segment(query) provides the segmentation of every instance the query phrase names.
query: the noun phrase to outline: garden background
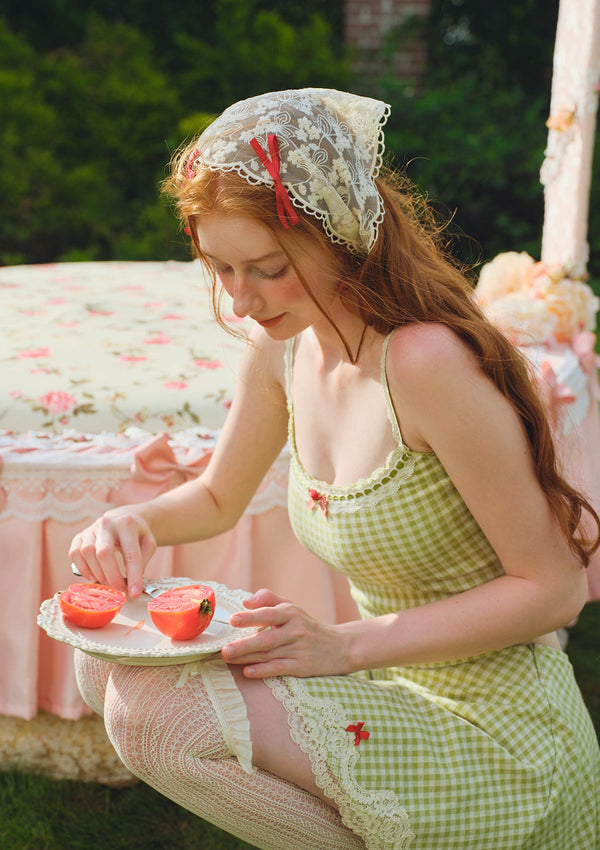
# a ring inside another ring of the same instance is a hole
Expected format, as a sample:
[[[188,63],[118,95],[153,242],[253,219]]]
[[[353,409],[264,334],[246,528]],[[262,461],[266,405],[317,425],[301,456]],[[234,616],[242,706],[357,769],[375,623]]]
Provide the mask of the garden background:
[[[454,251],[475,265],[507,250],[526,251],[538,259],[543,221],[543,193],[538,179],[547,133],[558,0],[510,0],[490,5],[474,0],[432,0],[429,17],[410,20],[388,32],[378,75],[359,73],[344,39],[344,0],[179,0],[153,0],[151,6],[139,0],[0,0],[0,265],[70,261],[189,259],[189,250],[159,189],[170,155],[181,142],[235,100],[273,89],[313,85],[347,89],[388,100],[393,110],[385,135],[389,155],[427,194],[442,216],[453,219],[448,232],[457,236]],[[420,85],[394,77],[393,55],[414,37],[424,38],[429,58]],[[597,173],[592,189],[590,277],[600,277],[600,237],[597,213],[600,177]]]

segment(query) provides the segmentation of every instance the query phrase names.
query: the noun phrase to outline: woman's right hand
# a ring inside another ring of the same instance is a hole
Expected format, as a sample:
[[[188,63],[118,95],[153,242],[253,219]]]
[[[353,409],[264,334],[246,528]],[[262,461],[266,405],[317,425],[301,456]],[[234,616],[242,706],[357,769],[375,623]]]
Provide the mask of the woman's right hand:
[[[70,558],[84,577],[93,582],[98,582],[128,592],[131,597],[139,596],[142,592],[142,576],[147,563],[156,550],[157,544],[150,528],[145,520],[135,512],[135,507],[125,507],[110,510],[88,527],[74,536],[69,552]]]

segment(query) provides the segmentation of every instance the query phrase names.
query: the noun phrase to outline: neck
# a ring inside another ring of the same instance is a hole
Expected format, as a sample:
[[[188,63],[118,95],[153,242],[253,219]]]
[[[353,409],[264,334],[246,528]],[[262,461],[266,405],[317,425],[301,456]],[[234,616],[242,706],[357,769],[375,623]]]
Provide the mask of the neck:
[[[331,316],[331,322],[324,317],[322,321],[312,326],[313,333],[322,353],[323,361],[332,363],[343,361],[356,365],[368,342],[370,334],[368,325],[359,317],[342,308],[341,314]]]

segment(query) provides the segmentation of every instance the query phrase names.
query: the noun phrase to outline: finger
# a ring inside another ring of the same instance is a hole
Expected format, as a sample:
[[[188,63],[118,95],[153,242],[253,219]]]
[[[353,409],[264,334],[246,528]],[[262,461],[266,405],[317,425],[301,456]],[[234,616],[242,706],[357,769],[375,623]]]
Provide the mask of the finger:
[[[81,576],[92,582],[96,581],[94,574],[81,554],[80,543],[80,537],[78,534],[72,541],[69,551],[69,557],[71,561],[77,568]]]
[[[103,569],[96,556],[96,541],[95,524],[80,534],[79,551],[72,551],[72,559],[80,569],[80,571],[84,577],[93,582],[107,584],[108,581]]]
[[[274,593],[263,587],[242,602],[246,608],[253,609],[261,607],[271,607],[282,603],[289,602],[289,600]]]
[[[116,540],[111,527],[106,521],[100,520],[98,524],[98,529],[96,534],[95,549],[96,559],[105,577],[105,583],[117,589],[125,591],[127,590],[126,582],[121,570],[121,563],[118,557],[118,553],[121,549],[120,543]]]
[[[243,675],[248,678],[257,679],[287,675],[301,677],[303,674],[296,661],[292,659],[282,658],[277,658],[265,662],[257,663],[253,663],[243,667]]]
[[[138,525],[125,524],[121,534],[120,549],[123,560],[127,581],[128,593],[133,599],[143,592],[143,573],[147,562],[156,549],[154,539],[143,532],[140,534]]]
[[[297,613],[297,609],[290,603],[282,603],[274,607],[263,607],[253,610],[236,612],[231,616],[230,621],[231,625],[237,628],[260,627],[275,627],[283,625],[287,622]]]
[[[288,647],[295,642],[295,637],[277,629],[264,629],[253,635],[232,641],[222,648],[222,656],[233,663],[248,663],[254,660],[262,660],[276,653],[280,653],[284,647]]]

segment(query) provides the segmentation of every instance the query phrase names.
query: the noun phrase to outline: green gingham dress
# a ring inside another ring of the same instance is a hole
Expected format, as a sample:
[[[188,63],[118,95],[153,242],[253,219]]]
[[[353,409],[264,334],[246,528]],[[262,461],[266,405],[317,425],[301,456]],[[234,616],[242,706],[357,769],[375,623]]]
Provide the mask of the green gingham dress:
[[[339,807],[344,823],[362,837],[368,850],[598,850],[600,846],[600,754],[597,740],[566,654],[543,644],[515,646],[453,662],[363,671],[354,675],[306,678],[280,677],[266,680],[287,711],[292,738],[309,754],[317,783]],[[416,606],[464,591],[503,574],[502,565],[434,453],[414,452],[403,446],[384,371],[388,337],[382,357],[382,382],[397,446],[383,467],[352,487],[335,487],[309,477],[296,454],[292,398],[293,342],[288,345],[286,360],[291,462],[288,511],[296,534],[311,551],[349,577],[352,593],[363,619]]]

